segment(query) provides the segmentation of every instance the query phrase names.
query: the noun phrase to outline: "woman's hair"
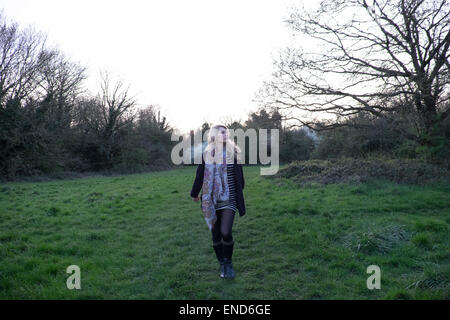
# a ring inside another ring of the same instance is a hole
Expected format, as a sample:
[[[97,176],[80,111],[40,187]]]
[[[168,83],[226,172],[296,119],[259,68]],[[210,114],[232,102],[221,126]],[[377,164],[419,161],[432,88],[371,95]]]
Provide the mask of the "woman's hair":
[[[228,155],[234,154],[235,157],[240,158],[241,149],[238,145],[234,143],[234,141],[229,138],[229,133],[228,129],[225,125],[217,124],[219,125],[214,125],[209,131],[207,143],[204,153],[211,153],[214,157],[214,153],[219,142],[218,136],[221,134],[219,130],[220,128],[224,128],[227,132],[226,148],[227,154]]]

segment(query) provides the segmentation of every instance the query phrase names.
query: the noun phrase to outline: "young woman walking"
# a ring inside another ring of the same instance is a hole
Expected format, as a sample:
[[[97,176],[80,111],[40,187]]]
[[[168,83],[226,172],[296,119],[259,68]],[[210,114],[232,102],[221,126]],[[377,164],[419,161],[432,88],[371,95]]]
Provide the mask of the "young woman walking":
[[[222,125],[216,125],[211,128],[208,137],[208,143],[202,155],[202,164],[198,164],[195,180],[190,194],[193,201],[197,201],[201,200],[201,207],[206,222],[212,234],[212,245],[220,265],[220,278],[235,278],[235,273],[232,263],[232,256],[234,245],[234,240],[232,236],[232,228],[236,210],[239,211],[240,216],[245,215],[245,204],[243,195],[243,191],[245,184],[242,166],[239,162],[241,150],[229,137],[228,129]],[[197,196],[202,188],[201,199]]]

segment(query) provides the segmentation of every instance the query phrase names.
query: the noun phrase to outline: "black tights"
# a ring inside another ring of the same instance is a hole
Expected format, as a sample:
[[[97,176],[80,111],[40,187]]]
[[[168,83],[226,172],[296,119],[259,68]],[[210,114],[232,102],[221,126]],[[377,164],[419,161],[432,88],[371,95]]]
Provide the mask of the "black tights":
[[[233,238],[232,237],[232,227],[234,219],[235,213],[230,209],[222,209],[216,211],[217,219],[211,231],[212,233],[212,239],[213,243],[218,243],[223,239],[224,242],[232,242]]]

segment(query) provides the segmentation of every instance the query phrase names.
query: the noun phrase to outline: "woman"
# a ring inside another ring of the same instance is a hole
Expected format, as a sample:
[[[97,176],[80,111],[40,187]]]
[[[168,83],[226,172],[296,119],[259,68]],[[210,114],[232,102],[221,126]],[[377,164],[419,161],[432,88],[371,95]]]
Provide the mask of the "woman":
[[[194,183],[190,194],[193,201],[200,201],[198,194],[202,188],[201,204],[201,208],[204,214],[205,220],[212,234],[212,245],[220,265],[220,278],[234,278],[235,274],[232,264],[232,256],[234,244],[234,240],[232,236],[232,228],[236,209],[241,216],[245,215],[245,204],[243,195],[243,191],[245,183],[242,168],[242,164],[237,162],[240,157],[241,150],[229,137],[228,129],[222,125],[217,125],[212,127],[209,133],[207,146],[202,154],[202,163],[198,166]]]

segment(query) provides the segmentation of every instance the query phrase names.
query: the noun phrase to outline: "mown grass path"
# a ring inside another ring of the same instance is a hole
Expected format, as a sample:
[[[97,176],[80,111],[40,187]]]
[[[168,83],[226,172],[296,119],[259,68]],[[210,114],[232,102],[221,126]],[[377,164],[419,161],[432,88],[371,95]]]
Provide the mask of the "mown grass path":
[[[257,167],[244,167],[247,213],[244,217],[236,216],[233,231],[235,242],[233,262],[236,272],[235,280],[226,280],[218,278],[218,265],[212,248],[211,237],[197,202],[192,202],[189,195],[195,172],[194,166],[170,171],[110,177],[101,177],[34,183],[8,183],[0,186],[0,299],[382,299],[391,298],[448,299],[450,264],[448,228],[450,221],[450,184],[437,184],[427,187],[400,185],[380,181],[359,185],[333,185],[298,188],[290,180],[262,178]],[[68,265],[78,265],[81,269],[81,290],[67,290],[66,284]],[[369,290],[366,285],[368,265],[378,265],[381,269],[381,290]]]

